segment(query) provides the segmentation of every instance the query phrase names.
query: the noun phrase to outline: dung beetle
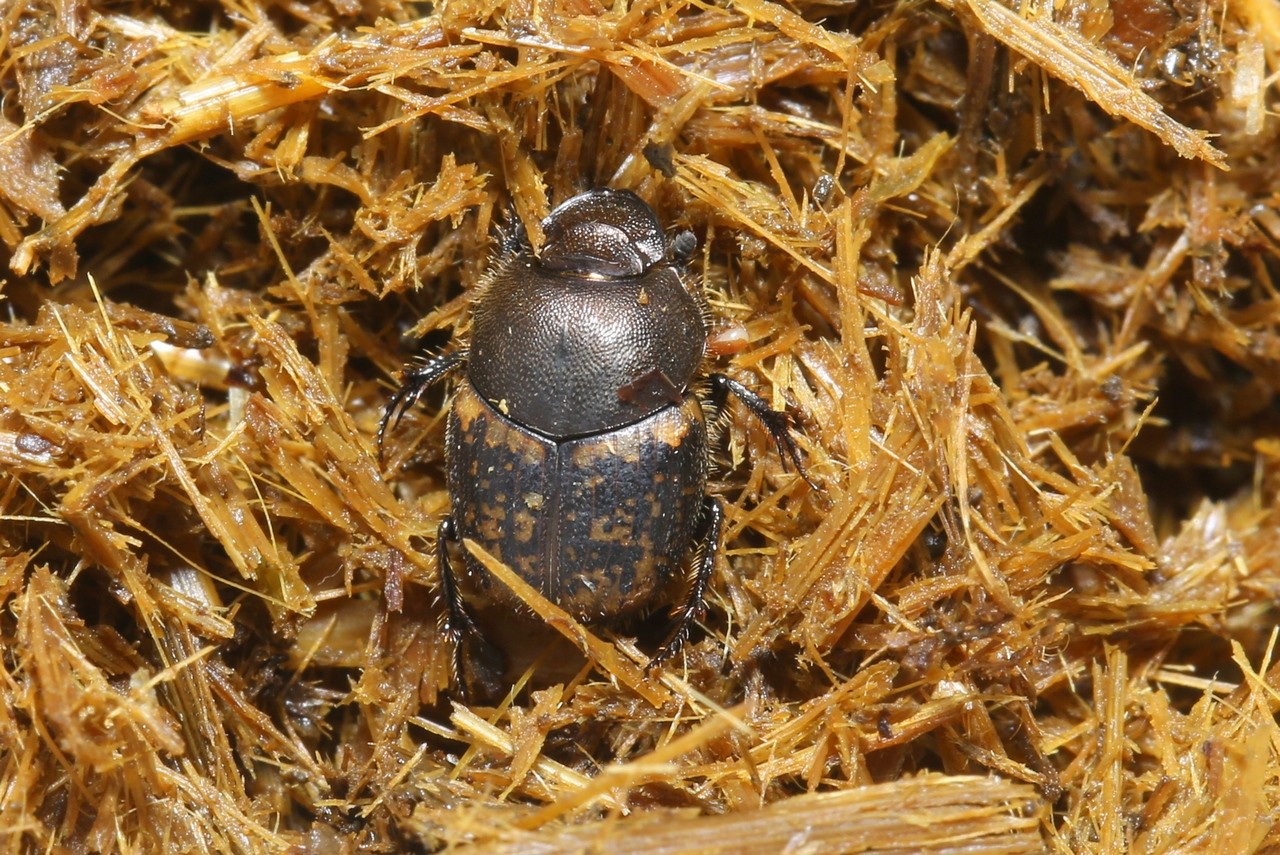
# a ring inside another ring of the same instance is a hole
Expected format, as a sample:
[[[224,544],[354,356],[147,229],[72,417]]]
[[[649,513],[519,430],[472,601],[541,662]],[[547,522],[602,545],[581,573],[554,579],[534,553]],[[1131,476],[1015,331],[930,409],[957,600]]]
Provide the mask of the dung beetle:
[[[451,511],[437,531],[438,567],[460,674],[463,637],[488,647],[463,595],[463,585],[496,605],[518,609],[521,602],[462,549],[464,576],[457,576],[450,548],[471,537],[561,608],[586,623],[610,623],[643,613],[659,603],[673,601],[682,583],[688,586],[669,635],[652,662],[659,663],[680,649],[702,609],[719,547],[723,515],[719,501],[705,494],[709,461],[707,424],[698,390],[705,387],[713,414],[720,415],[731,392],[765,424],[782,456],[804,474],[787,418],[746,387],[719,373],[698,384],[707,342],[709,311],[703,296],[688,289],[681,275],[697,243],[689,231],[668,240],[652,208],[632,191],[597,189],[575,196],[552,210],[541,226],[546,240],[536,254],[522,231],[510,236],[474,302],[469,344],[409,368],[382,416],[378,442],[435,382],[464,367],[447,418],[445,456]],[[689,582],[684,571],[692,552],[696,566]]]

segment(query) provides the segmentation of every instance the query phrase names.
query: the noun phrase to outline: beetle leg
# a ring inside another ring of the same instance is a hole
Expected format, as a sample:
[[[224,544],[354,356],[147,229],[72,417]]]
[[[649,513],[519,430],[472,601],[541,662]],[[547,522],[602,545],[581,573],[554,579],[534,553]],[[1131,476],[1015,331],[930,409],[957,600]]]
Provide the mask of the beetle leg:
[[[679,610],[674,627],[667,640],[650,662],[650,668],[660,665],[680,650],[687,639],[694,623],[704,612],[706,604],[706,593],[713,574],[720,545],[723,517],[723,510],[718,500],[707,495],[703,501],[700,523],[699,539],[701,544],[697,552],[697,563],[688,595]]]
[[[460,642],[464,633],[474,637],[483,635],[468,611],[460,592],[449,555],[449,543],[459,543],[455,525],[451,519],[447,518],[439,524],[436,544],[437,560],[444,600],[447,608],[446,632],[456,643]]]
[[[423,363],[413,367],[405,373],[400,386],[392,397],[383,413],[378,432],[378,442],[379,458],[381,459],[385,434],[389,426],[393,429],[399,422],[405,412],[414,405],[429,388],[465,362],[469,354],[468,350],[461,350],[434,357]]]
[[[764,399],[746,387],[723,374],[716,373],[709,377],[711,388],[711,403],[717,414],[723,413],[728,394],[732,392],[763,424],[772,437],[785,467],[789,458],[803,479],[815,490],[820,488],[807,476],[798,448],[791,434],[791,420],[785,413],[773,410]]]
[[[502,656],[487,639],[467,608],[460,592],[449,555],[449,545],[458,543],[457,529],[452,519],[446,517],[438,528],[436,547],[438,566],[446,609],[444,632],[453,644],[454,654],[453,666],[455,679],[469,691],[478,686],[480,697],[492,697],[496,692],[502,669]]]

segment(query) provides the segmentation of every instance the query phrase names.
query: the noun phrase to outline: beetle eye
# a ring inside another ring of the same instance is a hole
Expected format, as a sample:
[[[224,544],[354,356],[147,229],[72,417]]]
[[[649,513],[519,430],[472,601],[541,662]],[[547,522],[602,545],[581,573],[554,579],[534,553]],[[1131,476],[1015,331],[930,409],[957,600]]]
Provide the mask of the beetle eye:
[[[574,197],[553,210],[543,223],[545,239],[539,258],[540,265],[549,270],[603,278],[619,278],[640,276],[664,259],[666,252],[665,236],[654,212],[641,198],[629,191],[599,189]]]

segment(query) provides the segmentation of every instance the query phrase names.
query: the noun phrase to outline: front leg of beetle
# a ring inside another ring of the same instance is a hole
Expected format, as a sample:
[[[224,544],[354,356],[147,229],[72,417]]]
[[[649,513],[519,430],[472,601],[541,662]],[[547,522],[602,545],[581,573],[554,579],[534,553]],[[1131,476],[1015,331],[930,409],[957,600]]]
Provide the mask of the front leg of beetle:
[[[430,387],[464,364],[470,354],[466,349],[434,357],[406,372],[399,388],[392,397],[385,410],[379,426],[378,435],[379,458],[381,458],[385,433],[389,427],[394,428],[407,410],[413,406]]]
[[[696,565],[689,592],[677,615],[675,625],[667,640],[651,661],[649,667],[657,667],[680,650],[690,634],[693,624],[705,610],[705,600],[719,550],[723,523],[723,509],[717,499],[707,495],[703,501],[700,523],[699,546],[696,552]]]
[[[764,399],[741,384],[722,374],[716,373],[709,377],[711,389],[710,403],[718,415],[722,413],[730,391],[761,421],[772,437],[785,466],[789,458],[801,476],[813,489],[818,489],[817,485],[809,478],[804,468],[798,448],[790,432],[791,424],[787,414],[772,409]]]

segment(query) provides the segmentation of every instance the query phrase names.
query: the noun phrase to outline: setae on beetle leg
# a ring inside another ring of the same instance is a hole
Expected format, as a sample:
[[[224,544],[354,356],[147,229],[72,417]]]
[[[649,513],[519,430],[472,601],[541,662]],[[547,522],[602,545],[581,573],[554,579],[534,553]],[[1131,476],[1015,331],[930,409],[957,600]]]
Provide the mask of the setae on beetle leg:
[[[447,616],[446,633],[456,642],[460,642],[464,633],[473,637],[482,637],[481,631],[468,611],[459,589],[454,573],[449,555],[449,545],[460,543],[453,520],[447,518],[439,524],[436,544],[438,568],[440,576],[443,595],[448,612]]]
[[[791,423],[787,414],[772,409],[764,399],[741,384],[722,374],[716,373],[709,377],[711,389],[710,403],[718,415],[723,412],[728,395],[731,391],[763,424],[773,438],[785,469],[788,458],[792,462],[803,479],[814,489],[819,489],[806,473],[796,444],[790,433]]]
[[[675,625],[666,642],[650,662],[650,669],[660,665],[680,650],[690,634],[694,621],[698,619],[705,609],[705,597],[713,574],[720,545],[723,517],[723,510],[718,500],[710,496],[703,498],[699,537],[700,545],[696,553],[696,566],[688,595],[679,610]]]
[[[381,460],[385,433],[388,428],[397,425],[405,412],[414,405],[429,388],[464,363],[470,354],[466,349],[434,357],[406,372],[399,387],[389,402],[381,419],[378,432],[378,451]]]
[[[443,597],[447,608],[444,629],[454,647],[454,677],[482,698],[492,697],[500,690],[502,673],[504,669],[502,656],[486,638],[467,608],[460,592],[449,555],[450,544],[460,544],[453,520],[447,517],[438,528],[436,550]]]

